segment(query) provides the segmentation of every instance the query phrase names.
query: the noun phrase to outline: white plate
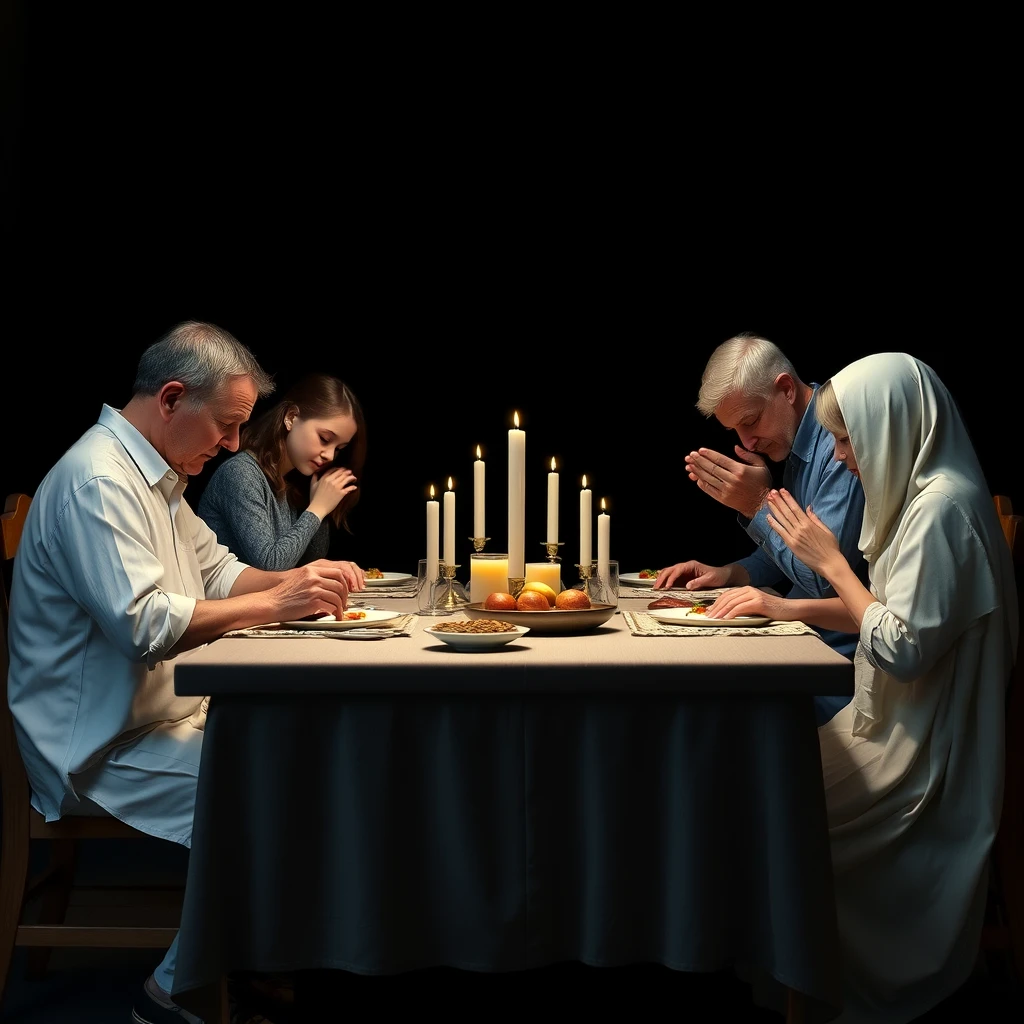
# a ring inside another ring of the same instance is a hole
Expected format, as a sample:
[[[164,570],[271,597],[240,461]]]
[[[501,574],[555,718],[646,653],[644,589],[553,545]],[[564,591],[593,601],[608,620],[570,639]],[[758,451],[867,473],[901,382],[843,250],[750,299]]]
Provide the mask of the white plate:
[[[619,583],[638,587],[652,586],[656,580],[656,577],[646,578],[642,578],[636,573],[619,574]]]
[[[384,572],[382,578],[368,578],[364,580],[367,587],[374,586],[394,585],[412,580],[415,577],[406,573]]]
[[[380,625],[400,617],[404,613],[381,610],[365,610],[365,618],[346,620],[325,619],[313,620],[302,620],[282,622],[280,625],[295,629],[322,630],[342,630],[371,627]]]
[[[771,617],[761,616],[743,616],[728,619],[708,618],[706,614],[694,615],[690,609],[682,608],[648,610],[648,613],[659,622],[667,624],[714,627],[725,626],[761,626],[772,622]]]
[[[444,642],[457,649],[468,650],[492,649],[509,643],[518,639],[529,632],[529,628],[510,624],[508,632],[482,633],[462,633],[439,630],[434,627],[424,628],[424,632],[435,638]]]

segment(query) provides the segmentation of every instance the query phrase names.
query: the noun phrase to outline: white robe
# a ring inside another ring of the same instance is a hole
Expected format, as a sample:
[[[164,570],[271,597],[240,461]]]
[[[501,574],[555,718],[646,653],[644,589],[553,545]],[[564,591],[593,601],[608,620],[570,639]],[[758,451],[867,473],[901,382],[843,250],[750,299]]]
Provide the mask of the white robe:
[[[998,826],[1003,788],[1005,691],[1016,650],[1017,602],[1010,554],[976,455],[951,397],[930,368],[903,354],[887,353],[857,361],[832,379],[860,469],[867,504],[860,544],[868,559],[872,594],[877,598],[864,615],[855,662],[855,696],[819,733],[831,838],[846,992],[841,1024],[905,1024],[939,1003],[967,979],[975,965],[985,904],[988,856]]]

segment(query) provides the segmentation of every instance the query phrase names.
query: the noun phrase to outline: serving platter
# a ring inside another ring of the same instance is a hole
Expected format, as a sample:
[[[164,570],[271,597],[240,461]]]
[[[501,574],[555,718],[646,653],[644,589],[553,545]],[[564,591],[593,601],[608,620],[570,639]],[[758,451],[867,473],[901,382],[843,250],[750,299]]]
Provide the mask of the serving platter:
[[[461,609],[470,619],[489,618],[527,627],[535,634],[555,634],[568,635],[584,633],[600,626],[615,614],[616,605],[594,602],[590,609],[556,609],[529,611],[499,611],[486,609],[482,602],[465,604]]]
[[[509,630],[505,632],[472,633],[448,631],[434,627],[424,627],[424,632],[458,650],[472,650],[476,651],[494,649],[510,643],[530,632],[529,628],[509,623]]]

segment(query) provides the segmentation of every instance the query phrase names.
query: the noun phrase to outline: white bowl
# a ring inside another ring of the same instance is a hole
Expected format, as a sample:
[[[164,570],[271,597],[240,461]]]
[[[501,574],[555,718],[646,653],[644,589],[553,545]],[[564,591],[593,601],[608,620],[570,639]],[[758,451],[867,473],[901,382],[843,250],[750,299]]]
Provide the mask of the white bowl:
[[[496,632],[468,633],[439,630],[435,627],[424,627],[424,632],[435,638],[457,649],[466,650],[484,650],[499,647],[518,639],[530,631],[526,626],[510,625],[508,631]]]

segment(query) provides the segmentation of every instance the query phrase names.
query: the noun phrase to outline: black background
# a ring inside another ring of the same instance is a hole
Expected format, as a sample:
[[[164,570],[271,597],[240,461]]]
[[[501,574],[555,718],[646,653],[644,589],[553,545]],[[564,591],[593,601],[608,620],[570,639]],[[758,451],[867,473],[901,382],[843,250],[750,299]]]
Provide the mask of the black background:
[[[683,474],[683,455],[700,444],[729,451],[735,439],[694,410],[703,365],[715,344],[744,329],[776,340],[807,380],[822,381],[854,358],[880,350],[907,350],[935,366],[961,404],[992,488],[1024,502],[1011,453],[1016,430],[1018,324],[1006,316],[1018,287],[1003,243],[1011,224],[1005,138],[994,102],[970,104],[978,80],[954,68],[923,91],[912,72],[880,57],[887,95],[868,94],[838,73],[796,86],[779,70],[775,85],[735,87],[634,55],[633,69],[539,49],[525,68],[494,47],[429,62],[405,34],[390,46],[357,28],[291,23],[252,25],[166,16],[42,10],[15,4],[8,10],[5,171],[12,203],[2,394],[9,439],[0,469],[2,491],[33,491],[51,464],[97,417],[101,403],[125,404],[141,349],[180,319],[213,320],[250,346],[283,388],[302,371],[318,368],[343,377],[361,398],[368,420],[369,456],[351,537],[341,537],[333,554],[390,571],[412,571],[425,552],[425,493],[456,480],[458,558],[469,562],[474,448],[481,444],[487,465],[488,551],[506,551],[507,432],[516,409],[527,434],[526,559],[543,558],[547,470],[554,454],[561,476],[561,537],[568,566],[578,559],[578,493],[582,474],[612,516],[611,553],[625,573],[693,557],[719,564],[750,552],[732,513],[701,494]],[[185,493],[195,506],[211,467]]]

